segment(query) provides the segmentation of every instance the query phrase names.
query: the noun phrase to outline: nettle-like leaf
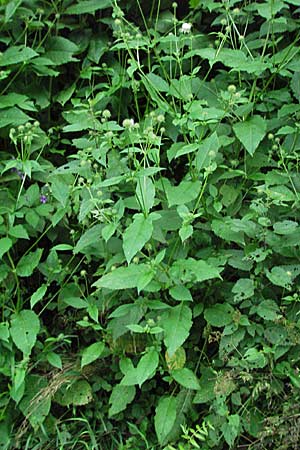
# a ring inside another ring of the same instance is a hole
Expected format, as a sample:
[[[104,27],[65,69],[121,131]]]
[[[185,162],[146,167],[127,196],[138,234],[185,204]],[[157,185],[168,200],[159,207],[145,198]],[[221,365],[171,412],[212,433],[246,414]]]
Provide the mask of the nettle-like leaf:
[[[112,3],[111,0],[84,0],[68,7],[64,12],[64,14],[73,15],[90,14],[94,14],[96,11],[112,7]]]
[[[205,309],[204,313],[204,317],[207,322],[208,323],[213,326],[218,327],[222,327],[228,325],[233,321],[233,317],[234,309],[231,305],[227,304],[216,304],[211,307]]]
[[[132,367],[129,368],[121,382],[121,386],[126,386],[139,385],[139,387],[148,379],[154,375],[159,362],[159,356],[157,351],[153,347],[143,356],[141,358],[136,368]]]
[[[16,267],[16,271],[18,275],[23,277],[27,277],[31,275],[38,265],[41,258],[43,252],[43,248],[39,248],[34,251],[35,252],[30,252],[29,254],[22,257],[18,263]]]
[[[38,317],[33,311],[24,309],[19,313],[13,314],[11,321],[10,333],[13,341],[17,348],[23,352],[24,356],[29,356],[34,345],[35,345],[36,339],[40,329],[40,322]]]
[[[79,406],[85,405],[89,403],[92,399],[92,389],[88,381],[84,380],[77,380],[72,382],[70,386],[64,387],[62,389],[61,395],[58,395],[57,399],[61,405],[66,406],[72,405]]]
[[[109,399],[110,406],[109,411],[109,417],[111,417],[126,409],[127,405],[132,402],[134,398],[136,393],[136,389],[134,385],[126,386],[119,384],[114,386]]]
[[[154,205],[155,193],[155,189],[154,185],[152,181],[149,177],[145,176],[138,178],[137,182],[136,191],[136,196],[138,200],[139,204],[141,208],[144,213],[148,214],[150,210],[153,206]]]
[[[150,216],[146,217],[142,214],[136,214],[133,219],[133,221],[126,230],[123,236],[123,248],[126,259],[129,264],[132,259],[144,246],[150,239],[152,235],[153,229],[152,217]]]
[[[162,318],[159,324],[164,330],[164,342],[167,348],[168,353],[170,357],[174,354],[179,347],[183,344],[188,337],[192,324],[192,311],[188,306],[184,304],[180,304],[180,305],[170,308],[167,312],[163,314]]]
[[[45,47],[46,47],[46,51],[44,56],[52,61],[56,65],[60,65],[65,64],[71,62],[78,61],[72,54],[79,52],[79,47],[73,42],[63,37],[59,36],[55,36],[47,39]]]
[[[175,422],[176,418],[176,407],[177,405],[176,398],[171,396],[167,396],[169,397],[164,397],[160,398],[156,411],[154,419],[155,429],[158,440],[161,445],[163,445]]]
[[[190,202],[191,201],[196,199],[200,192],[201,184],[199,181],[183,181],[177,186],[173,186],[170,184],[166,184],[166,193],[168,201],[169,207],[176,205],[182,205]]]
[[[200,385],[198,380],[196,376],[193,372],[193,371],[187,368],[179,368],[181,369],[176,369],[171,371],[171,375],[177,383],[188,389],[196,390],[200,390]]]
[[[87,365],[90,364],[96,360],[100,357],[106,345],[102,342],[96,342],[87,347],[83,350],[81,361],[81,368],[82,368]]]
[[[244,122],[239,122],[233,125],[234,132],[239,140],[243,145],[251,156],[252,156],[260,143],[265,136],[267,127],[266,122],[262,117],[255,115],[249,119]]]
[[[12,46],[8,48],[5,52],[1,54],[0,59],[0,67],[17,64],[28,61],[37,56],[39,54],[29,47],[26,47],[21,45],[19,46]]]
[[[105,275],[95,282],[92,286],[99,288],[106,288],[114,290],[123,289],[137,288],[142,278],[149,276],[148,280],[151,281],[150,277],[153,277],[153,269],[149,265],[145,264],[131,264],[127,267],[120,267]]]

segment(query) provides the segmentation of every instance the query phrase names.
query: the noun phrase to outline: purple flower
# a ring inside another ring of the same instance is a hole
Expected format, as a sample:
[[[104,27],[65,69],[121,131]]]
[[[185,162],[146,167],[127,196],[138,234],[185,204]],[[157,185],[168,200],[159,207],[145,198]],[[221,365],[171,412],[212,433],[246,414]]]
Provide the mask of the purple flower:
[[[41,195],[40,198],[40,202],[43,204],[47,203],[47,196],[45,195]]]

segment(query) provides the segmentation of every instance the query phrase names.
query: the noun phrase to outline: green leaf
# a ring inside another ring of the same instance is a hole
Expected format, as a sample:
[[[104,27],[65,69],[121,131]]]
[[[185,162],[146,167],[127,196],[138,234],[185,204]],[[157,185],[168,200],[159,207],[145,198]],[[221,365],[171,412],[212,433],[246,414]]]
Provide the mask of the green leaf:
[[[112,7],[112,3],[111,0],[85,0],[83,1],[82,1],[77,4],[72,5],[64,11],[64,14],[73,15],[89,14],[93,14],[96,11]]]
[[[55,36],[48,39],[47,40],[45,45],[46,49],[44,56],[52,61],[56,65],[60,65],[75,61],[77,61],[77,59],[73,57],[73,54],[79,51],[79,47],[73,42],[63,37],[59,36]]]
[[[40,324],[38,316],[32,311],[23,309],[20,313],[16,313],[12,315],[10,333],[13,341],[17,348],[23,352],[24,356],[29,356],[34,345],[35,345],[36,339],[40,329]]]
[[[154,419],[155,431],[160,445],[163,445],[175,422],[176,418],[176,398],[170,396],[166,397],[160,398],[156,411]]]
[[[178,369],[171,371],[171,375],[177,383],[188,389],[197,390],[201,389],[200,388],[199,382],[196,376],[193,372],[193,371],[187,368],[180,368],[182,369]]]
[[[144,264],[132,264],[127,267],[120,267],[105,275],[94,283],[91,285],[100,288],[106,288],[115,290],[118,289],[125,289],[134,288],[138,286],[140,278],[152,270],[148,265]]]
[[[300,102],[300,72],[295,72],[293,75],[291,82],[291,88],[297,100]]]
[[[62,207],[66,206],[68,201],[70,189],[69,184],[68,185],[65,181],[64,183],[63,177],[56,176],[58,177],[53,177],[51,180],[51,192],[54,198],[57,200],[61,203]]]
[[[150,239],[152,235],[153,229],[152,221],[151,216],[146,217],[142,214],[135,214],[133,221],[126,230],[123,236],[123,248],[126,259],[129,264],[132,259],[144,246]]]
[[[253,116],[245,122],[239,122],[233,125],[233,129],[237,137],[244,146],[252,157],[259,144],[264,137],[266,133],[266,121],[262,117],[258,116]]]
[[[189,289],[182,285],[177,285],[168,290],[172,298],[179,301],[193,301],[193,299],[192,297]]]
[[[31,309],[41,300],[43,299],[47,290],[47,286],[46,284],[42,284],[32,295],[30,301],[30,305]]]
[[[0,259],[1,259],[3,255],[9,251],[13,244],[12,240],[10,238],[6,237],[0,239]]]
[[[96,225],[95,225],[89,229],[81,236],[79,240],[76,244],[74,248],[74,254],[80,253],[84,253],[87,247],[94,245],[100,240],[103,226],[102,224],[98,224]]]
[[[199,171],[208,167],[215,158],[217,152],[220,147],[220,143],[216,131],[212,135],[202,141],[199,146],[195,159],[195,166]]]
[[[236,303],[248,298],[251,298],[254,294],[254,282],[252,279],[246,278],[240,278],[235,284],[232,289],[232,291],[235,295],[234,296],[234,300]]]
[[[204,317],[207,322],[208,323],[213,326],[218,327],[222,327],[230,324],[233,320],[233,316],[234,310],[232,306],[228,304],[216,304],[209,308],[206,308],[204,312]]]
[[[29,237],[27,231],[24,226],[20,225],[15,225],[9,229],[9,235],[16,238],[23,239],[29,239]]]
[[[21,45],[19,46],[12,46],[8,48],[5,52],[1,54],[0,59],[0,67],[5,66],[16,64],[23,62],[25,62],[33,58],[39,54],[29,47],[26,47]]]
[[[109,412],[109,417],[115,415],[124,410],[129,403],[131,403],[135,396],[136,390],[135,386],[125,386],[118,384],[113,387],[109,400],[110,405]]]
[[[140,388],[145,381],[153,376],[158,365],[159,361],[159,356],[157,351],[153,347],[141,358],[136,368],[133,367],[128,370],[121,382],[121,386],[122,385],[128,386],[138,384]]]
[[[81,368],[91,363],[100,357],[106,345],[102,342],[97,342],[93,344],[92,344],[84,349],[82,354],[81,363]]]
[[[272,300],[264,300],[255,308],[258,315],[264,319],[264,320],[268,320],[273,321],[279,317],[280,311],[278,305]]]
[[[152,208],[154,204],[155,192],[155,188],[152,180],[148,177],[145,176],[143,177],[138,178],[137,182],[136,191],[136,196],[143,212],[148,214],[151,208]]]
[[[168,92],[169,90],[169,86],[167,82],[161,77],[153,73],[150,73],[146,75],[146,77],[152,86],[153,87],[159,92]]]
[[[292,234],[298,227],[298,223],[290,220],[282,220],[284,221],[277,222],[273,224],[273,228],[275,233],[277,234],[284,235]]]
[[[201,185],[200,181],[182,181],[178,186],[166,185],[166,191],[168,202],[169,207],[176,205],[181,205],[189,202],[196,199],[200,191]]]
[[[168,353],[171,358],[177,349],[183,344],[189,335],[189,332],[192,325],[192,314],[191,310],[186,304],[181,304],[169,309],[167,312],[163,314],[161,322],[159,324],[164,330],[164,342],[167,348]]]
[[[240,425],[240,417],[237,413],[233,415],[229,415],[227,419],[227,422],[222,425],[221,428],[224,437],[227,444],[232,448],[233,444],[239,433]]]
[[[35,252],[31,252],[27,255],[22,257],[18,263],[16,267],[17,276],[18,275],[23,277],[27,277],[31,275],[38,265],[41,258],[43,252],[43,248],[38,248]]]
[[[26,389],[24,395],[21,401],[19,406],[21,410],[25,417],[27,417],[31,425],[36,429],[42,424],[49,413],[51,405],[51,396],[47,392],[47,380],[44,376],[30,375],[26,377]]]
[[[52,366],[57,368],[61,370],[62,368],[62,360],[60,355],[52,351],[48,353],[47,354],[47,359],[48,361]]]
[[[197,260],[193,258],[189,258],[185,259],[179,259],[173,263],[170,269],[170,275],[175,284],[179,281],[183,283],[192,281],[195,282],[200,282],[211,279],[216,278],[221,278],[220,274],[221,268],[211,266],[205,261],[201,260]]]
[[[80,406],[88,404],[92,399],[92,389],[89,383],[85,380],[78,380],[70,384],[72,385],[65,390],[61,402],[62,405],[67,406],[71,404]]]
[[[9,125],[13,125],[15,126],[23,124],[29,120],[30,120],[30,117],[18,108],[16,107],[11,107],[13,108],[9,108],[1,110],[0,111],[0,128],[3,128],[8,126]]]

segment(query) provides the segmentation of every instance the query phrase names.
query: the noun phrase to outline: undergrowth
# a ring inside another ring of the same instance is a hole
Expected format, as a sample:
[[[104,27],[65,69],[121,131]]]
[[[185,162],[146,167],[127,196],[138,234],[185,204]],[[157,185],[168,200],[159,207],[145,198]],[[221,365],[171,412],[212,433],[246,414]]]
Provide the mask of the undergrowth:
[[[299,0],[191,0],[187,2],[123,0],[52,0],[0,0],[0,137],[0,282],[1,315],[0,330],[0,449],[178,450],[201,449],[293,450],[299,448],[300,430],[300,298],[299,294],[300,190],[300,93]]]

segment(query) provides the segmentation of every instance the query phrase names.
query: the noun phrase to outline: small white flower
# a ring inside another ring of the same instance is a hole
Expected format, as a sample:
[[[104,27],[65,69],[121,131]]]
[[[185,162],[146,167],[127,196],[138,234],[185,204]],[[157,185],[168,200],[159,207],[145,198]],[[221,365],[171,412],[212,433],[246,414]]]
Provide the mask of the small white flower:
[[[129,118],[125,119],[124,119],[122,124],[124,128],[130,128],[134,127],[135,124],[133,119],[127,119]]]
[[[191,32],[192,24],[190,23],[183,23],[181,27],[181,32],[185,34],[187,34]]]

